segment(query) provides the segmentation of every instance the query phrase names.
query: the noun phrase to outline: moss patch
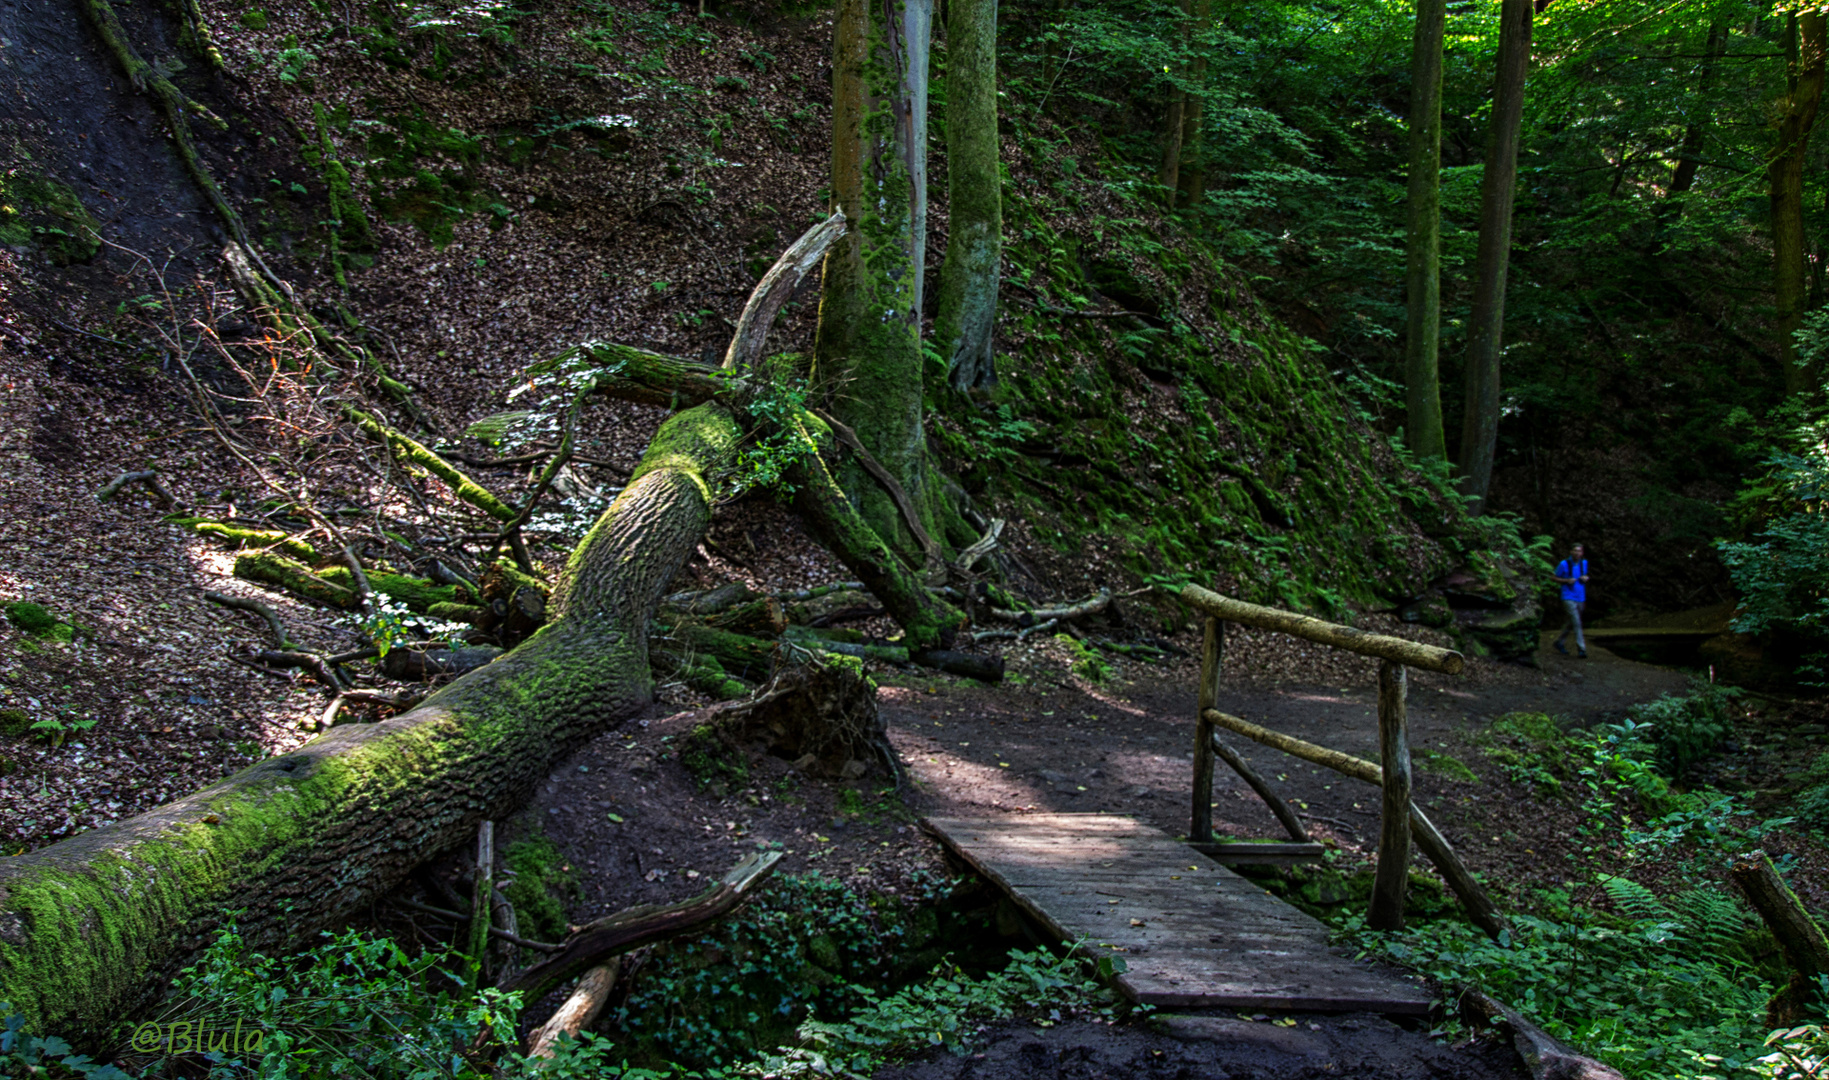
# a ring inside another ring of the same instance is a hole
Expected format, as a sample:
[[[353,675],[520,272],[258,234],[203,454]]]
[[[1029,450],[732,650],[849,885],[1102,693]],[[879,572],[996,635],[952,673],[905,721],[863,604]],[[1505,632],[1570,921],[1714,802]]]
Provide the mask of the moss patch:
[[[43,251],[58,265],[89,261],[100,248],[99,225],[70,187],[52,178],[9,170],[0,174],[0,243],[16,246],[33,246]]]
[[[1464,782],[1478,782],[1478,775],[1470,768],[1455,757],[1434,751],[1425,749],[1417,752],[1415,756],[1415,765],[1422,772]]]
[[[25,737],[29,732],[33,723],[30,717],[24,710],[16,708],[0,709],[0,735],[16,737]]]
[[[567,926],[565,903],[576,894],[577,887],[573,876],[555,845],[545,835],[537,834],[511,844],[504,853],[503,862],[517,877],[501,890],[514,907],[521,935],[536,940],[558,942],[566,936]]]

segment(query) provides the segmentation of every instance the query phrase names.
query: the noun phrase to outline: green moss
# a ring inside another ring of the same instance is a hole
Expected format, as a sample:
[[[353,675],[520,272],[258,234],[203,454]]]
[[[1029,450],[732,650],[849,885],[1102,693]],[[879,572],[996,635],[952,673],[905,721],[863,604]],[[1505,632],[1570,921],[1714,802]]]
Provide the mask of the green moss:
[[[307,566],[283,555],[266,551],[249,551],[237,556],[234,566],[235,576],[251,581],[280,588],[307,599],[333,607],[344,609],[354,609],[358,599],[353,591],[332,583],[317,575]]]
[[[515,880],[503,888],[503,892],[514,907],[522,936],[537,940],[559,942],[567,935],[566,903],[576,895],[577,885],[561,854],[549,838],[540,833],[509,845],[503,856],[504,865],[517,876]]]
[[[1113,673],[1112,668],[1098,651],[1083,644],[1068,634],[1063,633],[1054,635],[1055,641],[1063,645],[1071,655],[1070,669],[1073,675],[1092,683],[1101,683],[1109,679]]]
[[[173,516],[166,520],[190,529],[198,534],[214,536],[238,547],[270,547],[288,556],[308,563],[317,561],[319,555],[314,546],[305,541],[294,538],[284,531],[252,528],[199,519]]]
[[[1449,755],[1425,749],[1416,753],[1416,767],[1423,772],[1465,782],[1478,782],[1478,776],[1473,770],[1459,760]]]
[[[403,604],[414,613],[426,614],[434,604],[456,604],[455,587],[435,585],[422,580],[396,574],[369,570],[364,572],[372,591]],[[333,566],[317,572],[320,579],[347,591],[353,602],[356,589],[353,575],[347,567]]]
[[[23,601],[15,601],[4,604],[4,611],[9,622],[19,631],[40,638],[48,637],[61,625],[59,620],[40,604]]]
[[[741,749],[733,745],[720,728],[710,724],[700,724],[692,729],[680,743],[678,752],[681,765],[704,787],[721,781],[727,784],[740,785],[747,782],[749,775],[747,759]]]
[[[449,622],[462,622],[474,625],[480,624],[486,616],[486,610],[479,606],[455,602],[437,602],[429,605],[424,613],[431,618]]]
[[[89,261],[100,249],[99,224],[68,185],[49,177],[24,174],[14,169],[0,173],[0,243],[18,246],[32,245],[43,251],[58,265]]]
[[[245,12],[239,17],[241,25],[250,30],[261,31],[268,28],[268,15],[264,10],[256,8]]]
[[[24,737],[28,735],[33,723],[29,715],[24,710],[16,708],[0,709],[0,735],[15,737]]]

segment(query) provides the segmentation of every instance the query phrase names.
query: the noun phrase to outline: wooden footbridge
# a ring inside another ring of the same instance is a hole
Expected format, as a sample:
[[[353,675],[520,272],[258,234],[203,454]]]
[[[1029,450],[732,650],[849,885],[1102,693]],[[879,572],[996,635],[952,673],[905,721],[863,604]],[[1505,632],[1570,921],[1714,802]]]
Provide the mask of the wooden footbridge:
[[[1429,1011],[1430,995],[1418,981],[1350,960],[1328,946],[1326,927],[1221,865],[1319,858],[1323,847],[1308,836],[1298,814],[1218,733],[1227,730],[1382,788],[1383,806],[1378,863],[1368,921],[1374,928],[1401,929],[1412,842],[1436,865],[1474,923],[1496,938],[1506,923],[1443,837],[1412,802],[1405,702],[1408,666],[1455,675],[1463,665],[1461,654],[1238,601],[1189,585],[1181,598],[1207,615],[1195,734],[1191,824],[1186,842],[1124,816],[1095,814],[1008,815],[989,818],[929,818],[927,828],[1035,920],[1088,953],[1122,957],[1126,970],[1115,978],[1120,990],[1137,1002],[1158,1006],[1420,1014]],[[1379,686],[1380,764],[1318,746],[1216,710],[1226,622],[1273,630],[1381,659]],[[1265,800],[1289,835],[1286,843],[1214,843],[1212,828],[1212,775],[1215,757],[1226,762]]]

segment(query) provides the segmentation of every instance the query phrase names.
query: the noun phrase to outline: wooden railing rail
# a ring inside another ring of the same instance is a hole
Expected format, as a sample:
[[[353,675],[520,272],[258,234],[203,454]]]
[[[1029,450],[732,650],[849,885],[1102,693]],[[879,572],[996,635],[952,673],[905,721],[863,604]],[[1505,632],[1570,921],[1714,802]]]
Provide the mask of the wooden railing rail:
[[[1373,929],[1402,929],[1412,840],[1437,867],[1476,925],[1495,938],[1507,928],[1505,919],[1444,838],[1413,803],[1411,796],[1411,763],[1407,733],[1407,666],[1453,675],[1463,670],[1464,658],[1455,651],[1342,626],[1306,616],[1235,600],[1190,584],[1179,593],[1190,606],[1206,614],[1194,753],[1193,802],[1189,841],[1207,850],[1242,859],[1255,844],[1214,845],[1212,829],[1212,778],[1214,757],[1224,760],[1265,801],[1294,843],[1278,849],[1310,848],[1318,851],[1293,808],[1235,751],[1220,738],[1217,729],[1224,728],[1258,742],[1382,788],[1382,812],[1376,874],[1367,922]],[[1224,647],[1224,625],[1228,621],[1298,636],[1314,642],[1381,659],[1378,704],[1381,757],[1378,764],[1289,736],[1221,712],[1216,708]]]
[[[1191,584],[1180,590],[1180,599],[1208,616],[1257,628],[1285,633],[1319,643],[1425,670],[1452,675],[1460,673],[1464,666],[1463,655],[1455,651],[1330,623],[1311,617],[1236,600]]]

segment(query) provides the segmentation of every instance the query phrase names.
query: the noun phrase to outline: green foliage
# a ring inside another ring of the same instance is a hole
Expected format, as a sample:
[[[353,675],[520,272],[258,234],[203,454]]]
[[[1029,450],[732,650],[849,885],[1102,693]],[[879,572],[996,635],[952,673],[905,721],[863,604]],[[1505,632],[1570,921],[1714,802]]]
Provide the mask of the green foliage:
[[[830,1016],[845,1015],[871,1001],[862,984],[885,981],[910,930],[906,923],[884,918],[886,913],[845,883],[816,873],[777,877],[737,915],[697,939],[658,948],[639,983],[615,1018],[622,1042],[637,1059],[679,1061],[696,1066],[732,1065],[791,1037],[796,1025],[814,1009]]]
[[[1717,549],[1741,600],[1732,627],[1740,633],[1761,634],[1775,631],[1793,635],[1805,643],[1799,672],[1807,686],[1829,685],[1829,517],[1823,512],[1825,492],[1829,492],[1828,424],[1818,421],[1800,427],[1793,438],[1802,449],[1777,452],[1768,460],[1765,475],[1750,479],[1740,495],[1740,512],[1747,521],[1764,525],[1750,540],[1720,542]]]
[[[567,936],[566,902],[575,896],[578,886],[562,855],[548,837],[538,833],[509,845],[503,852],[503,863],[516,877],[501,890],[513,906],[523,935],[534,940],[559,941]]]
[[[43,606],[32,602],[15,601],[4,604],[4,612],[9,622],[19,631],[40,638],[49,637],[62,623]]]
[[[735,747],[720,729],[712,724],[701,724],[694,727],[679,744],[678,754],[681,765],[696,779],[701,787],[722,779],[734,784],[741,784],[747,781],[749,775],[746,757],[740,748]]]
[[[1720,879],[1729,858],[1758,844],[1786,819],[1757,822],[1737,798],[1710,793],[1677,795],[1657,768],[1667,757],[1653,740],[1655,728],[1632,721],[1563,733],[1549,716],[1514,713],[1494,724],[1497,745],[1529,749],[1540,772],[1580,798],[1581,825],[1576,829],[1564,887],[1530,894],[1530,910],[1513,916],[1513,929],[1494,943],[1458,919],[1429,922],[1398,935],[1370,933],[1357,913],[1341,921],[1345,935],[1362,949],[1428,973],[1447,987],[1474,985],[1517,1008],[1554,1035],[1573,1043],[1633,1077],[1700,1080],[1755,1067],[1765,1050],[1764,1005],[1781,972],[1765,966],[1772,951],[1757,918]],[[1645,881],[1685,883],[1660,892],[1646,886]],[[1660,715],[1691,705],[1662,705]]]
[[[1681,780],[1689,766],[1715,752],[1734,731],[1733,703],[1742,695],[1738,689],[1695,680],[1687,695],[1664,695],[1653,702],[1632,707],[1628,714],[1638,726],[1640,736],[1648,738],[1657,750],[1659,768],[1668,776]]]
[[[54,1036],[36,1036],[24,1030],[24,1018],[13,1011],[9,1003],[0,1000],[0,1073],[9,1076],[38,1077],[54,1080],[70,1077],[86,1080],[133,1080],[130,1076],[113,1066],[95,1062],[86,1055],[75,1054],[68,1042]]]
[[[1060,1021],[1068,1011],[1091,1011],[1108,1018],[1115,1013],[1113,994],[1093,979],[1087,963],[1072,956],[1058,957],[1039,950],[1034,952],[1012,951],[1007,968],[977,979],[954,966],[942,965],[925,981],[881,999],[866,990],[866,1005],[840,1021],[808,1020],[799,1027],[800,1046],[785,1053],[766,1055],[745,1073],[774,1077],[809,1076],[869,1076],[883,1063],[941,1046],[957,1052],[967,1049],[980,1026],[1005,1021],[1021,1013],[1036,1015],[1044,1026]],[[1098,961],[1096,974],[1103,979],[1126,970],[1122,958],[1108,957]]]
[[[818,452],[818,442],[808,429],[805,408],[809,390],[805,379],[785,378],[766,381],[746,404],[746,411],[754,423],[751,435],[737,452],[730,476],[730,498],[750,490],[772,490],[778,499],[787,500],[796,489],[784,479],[787,472],[804,457]]]

